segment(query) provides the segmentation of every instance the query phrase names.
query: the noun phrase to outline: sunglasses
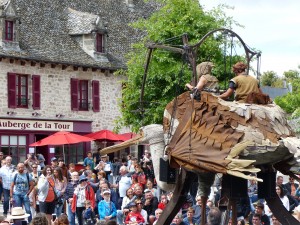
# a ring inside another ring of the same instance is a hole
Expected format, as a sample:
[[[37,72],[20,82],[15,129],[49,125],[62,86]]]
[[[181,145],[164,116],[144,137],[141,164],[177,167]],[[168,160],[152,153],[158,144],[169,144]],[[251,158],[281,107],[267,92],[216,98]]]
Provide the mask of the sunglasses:
[[[144,203],[135,203],[138,205],[142,205]]]
[[[31,168],[36,169],[38,167],[33,167]]]

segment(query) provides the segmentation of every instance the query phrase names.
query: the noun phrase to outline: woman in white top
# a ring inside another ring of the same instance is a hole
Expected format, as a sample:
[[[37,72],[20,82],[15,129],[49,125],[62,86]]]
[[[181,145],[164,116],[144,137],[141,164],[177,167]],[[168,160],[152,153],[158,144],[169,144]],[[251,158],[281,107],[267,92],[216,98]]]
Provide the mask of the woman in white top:
[[[117,210],[117,220],[118,224],[124,224],[124,219],[129,212],[130,211],[128,207],[126,207],[127,205],[135,199],[134,196],[134,190],[132,188],[128,188],[126,192],[126,196],[123,198],[122,203],[121,210]]]
[[[289,200],[287,196],[284,193],[283,189],[280,185],[276,185],[276,192],[278,196],[282,202],[284,206],[287,210],[288,212],[290,209]]]

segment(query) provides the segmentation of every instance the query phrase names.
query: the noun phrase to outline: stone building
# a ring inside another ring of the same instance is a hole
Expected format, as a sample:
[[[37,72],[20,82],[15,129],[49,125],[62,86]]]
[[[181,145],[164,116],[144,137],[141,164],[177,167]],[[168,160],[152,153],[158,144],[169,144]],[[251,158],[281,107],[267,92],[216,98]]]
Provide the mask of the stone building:
[[[44,155],[48,161],[53,156],[62,156],[62,146],[49,146],[32,148],[28,145],[60,130],[66,130],[82,135],[102,129],[113,129],[116,117],[121,115],[118,106],[118,101],[121,97],[121,82],[124,77],[115,76],[114,72],[119,69],[126,69],[124,58],[125,54],[130,50],[131,44],[140,39],[143,34],[127,25],[139,18],[147,17],[159,7],[151,1],[146,3],[142,0],[45,0],[41,1],[31,0],[0,0],[0,149],[7,155],[12,155],[14,162],[23,161],[28,153],[35,151]],[[91,143],[82,143],[64,147],[67,162],[74,162],[81,161],[85,155],[91,148]]]

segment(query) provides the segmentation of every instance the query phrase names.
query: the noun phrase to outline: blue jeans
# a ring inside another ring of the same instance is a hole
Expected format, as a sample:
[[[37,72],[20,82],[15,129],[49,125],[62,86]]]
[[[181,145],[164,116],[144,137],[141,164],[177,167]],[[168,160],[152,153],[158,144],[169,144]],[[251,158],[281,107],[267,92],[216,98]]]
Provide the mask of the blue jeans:
[[[14,206],[17,207],[22,207],[24,205],[25,210],[27,214],[31,214],[30,215],[28,219],[28,222],[31,222],[32,219],[30,207],[30,201],[28,195],[24,194],[13,194]]]
[[[117,224],[121,225],[124,224],[124,215],[123,210],[117,210],[117,217],[116,215]]]
[[[75,225],[75,213],[72,212],[71,208],[71,204],[68,203],[67,206],[68,215],[68,219],[70,223],[70,225]]]
[[[55,209],[55,213],[58,218],[62,213],[63,208],[63,204],[56,204]]]
[[[9,208],[10,194],[10,190],[8,189],[3,188],[4,200],[4,207],[3,205],[4,212],[2,212],[6,215],[7,215]]]

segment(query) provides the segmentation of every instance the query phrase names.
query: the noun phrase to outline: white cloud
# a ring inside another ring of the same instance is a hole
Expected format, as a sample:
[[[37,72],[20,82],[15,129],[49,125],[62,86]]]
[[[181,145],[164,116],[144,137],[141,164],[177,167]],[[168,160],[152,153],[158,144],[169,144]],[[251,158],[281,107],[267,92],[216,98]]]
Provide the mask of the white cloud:
[[[262,51],[262,59],[261,72],[272,70],[276,72],[278,75],[282,75],[284,71],[297,68],[300,63],[300,17],[298,16],[300,7],[300,1],[298,0],[281,1],[271,0],[253,0],[249,1],[245,0],[200,0],[200,4],[204,5],[204,9],[210,9],[220,4],[226,4],[234,7],[234,10],[227,10],[226,12],[228,16],[232,16],[234,20],[245,26],[245,28],[241,28],[237,27],[233,29],[245,42],[245,43],[251,47]]]

